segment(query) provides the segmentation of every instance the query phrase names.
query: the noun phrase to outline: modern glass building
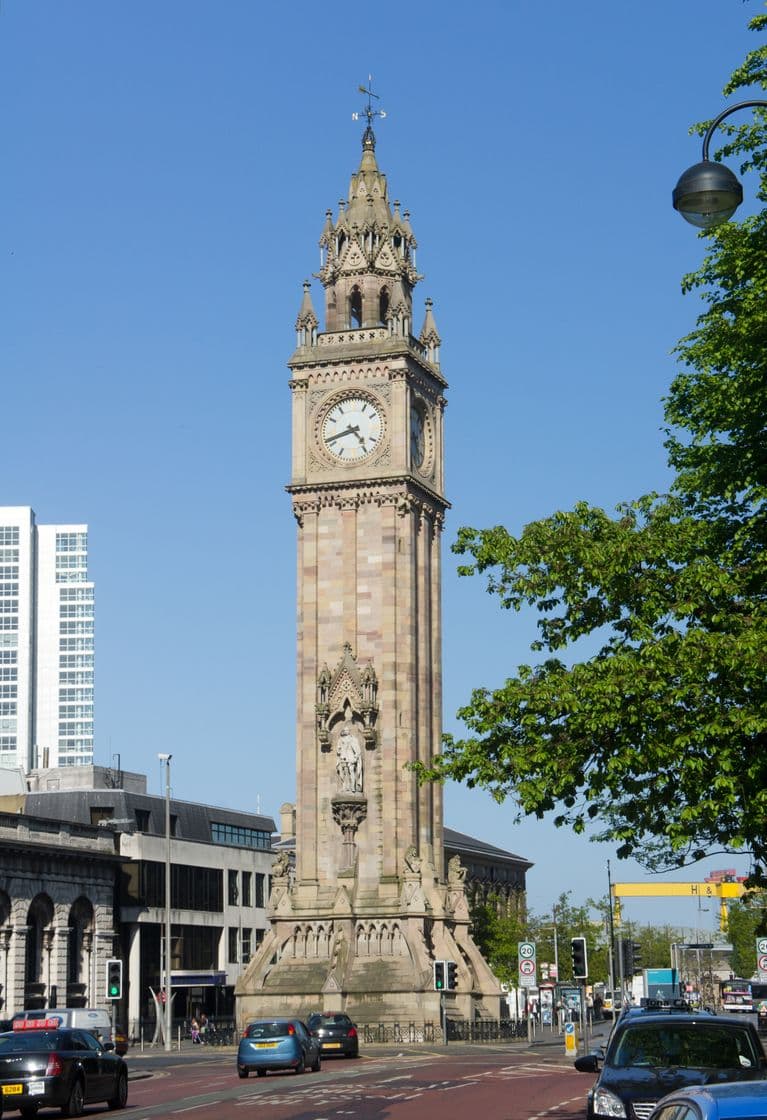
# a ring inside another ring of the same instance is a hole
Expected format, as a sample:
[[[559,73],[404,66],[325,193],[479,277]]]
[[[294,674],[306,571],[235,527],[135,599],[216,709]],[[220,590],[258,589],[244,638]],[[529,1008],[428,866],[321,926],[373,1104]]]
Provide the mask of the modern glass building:
[[[93,764],[94,665],[94,588],[87,575],[87,525],[37,525],[31,507],[0,507],[0,767],[21,767],[25,772],[34,768]]]

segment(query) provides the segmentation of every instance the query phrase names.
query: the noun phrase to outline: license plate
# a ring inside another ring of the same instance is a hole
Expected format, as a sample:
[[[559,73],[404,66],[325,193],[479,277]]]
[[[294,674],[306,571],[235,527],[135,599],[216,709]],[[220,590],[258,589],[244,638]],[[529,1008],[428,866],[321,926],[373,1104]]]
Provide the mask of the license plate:
[[[335,1048],[341,1048],[341,1043],[337,1042],[325,1042],[322,1047],[326,1049]]]
[[[6,1096],[23,1094],[23,1084],[7,1084],[2,1086],[2,1094]]]
[[[261,1042],[253,1044],[256,1049],[261,1049],[276,1048],[278,1044],[275,1042]]]

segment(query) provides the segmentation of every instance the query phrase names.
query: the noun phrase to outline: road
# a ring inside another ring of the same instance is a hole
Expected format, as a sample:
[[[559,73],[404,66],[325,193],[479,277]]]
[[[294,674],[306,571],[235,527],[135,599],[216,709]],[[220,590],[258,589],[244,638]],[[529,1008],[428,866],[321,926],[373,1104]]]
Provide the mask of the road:
[[[559,1048],[538,1050],[486,1045],[470,1047],[458,1044],[445,1051],[409,1049],[363,1054],[358,1060],[340,1059],[324,1060],[321,1072],[270,1074],[264,1079],[238,1079],[233,1051],[198,1052],[199,1056],[130,1056],[131,1079],[126,1120],[194,1120],[195,1116],[225,1120],[388,1120],[565,1120],[585,1116],[585,1096],[591,1080],[575,1071]]]

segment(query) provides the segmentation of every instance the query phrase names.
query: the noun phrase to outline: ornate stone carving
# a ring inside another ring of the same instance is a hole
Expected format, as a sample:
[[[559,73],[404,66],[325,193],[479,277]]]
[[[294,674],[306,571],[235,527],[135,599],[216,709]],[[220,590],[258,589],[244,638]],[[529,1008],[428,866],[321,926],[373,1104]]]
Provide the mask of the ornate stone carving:
[[[343,732],[344,738],[360,736],[366,749],[371,750],[377,746],[378,690],[377,676],[371,663],[360,670],[349,643],[344,643],[344,653],[332,674],[325,663],[317,679],[317,698],[315,706],[318,743],[322,751],[329,752],[334,745],[338,751],[338,740]],[[362,788],[362,770],[360,762],[359,775],[359,788],[350,792],[360,792]]]
[[[356,832],[360,825],[365,819],[367,815],[367,800],[362,793],[342,793],[333,797],[331,802],[334,821],[339,825],[343,838],[343,846],[344,864],[347,868],[354,866],[356,847]]]
[[[359,737],[355,729],[351,716],[351,710],[347,708],[345,714],[344,722],[341,726],[336,739],[336,768],[340,793],[363,793],[362,754]]]

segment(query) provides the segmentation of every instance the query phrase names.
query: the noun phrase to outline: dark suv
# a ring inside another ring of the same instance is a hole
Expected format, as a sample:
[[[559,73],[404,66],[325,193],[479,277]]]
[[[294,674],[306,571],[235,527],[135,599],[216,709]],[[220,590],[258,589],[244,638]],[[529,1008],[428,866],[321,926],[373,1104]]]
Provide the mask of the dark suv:
[[[577,1059],[574,1066],[580,1071],[600,1074],[588,1095],[587,1119],[616,1118],[623,1120],[647,1120],[658,1100],[672,1091],[685,1086],[767,1078],[767,1063],[757,1031],[751,1023],[731,1016],[717,1016],[707,1012],[683,1012],[676,1008],[665,1010],[646,1008],[622,1016],[611,1034],[604,1054],[589,1054]]]

